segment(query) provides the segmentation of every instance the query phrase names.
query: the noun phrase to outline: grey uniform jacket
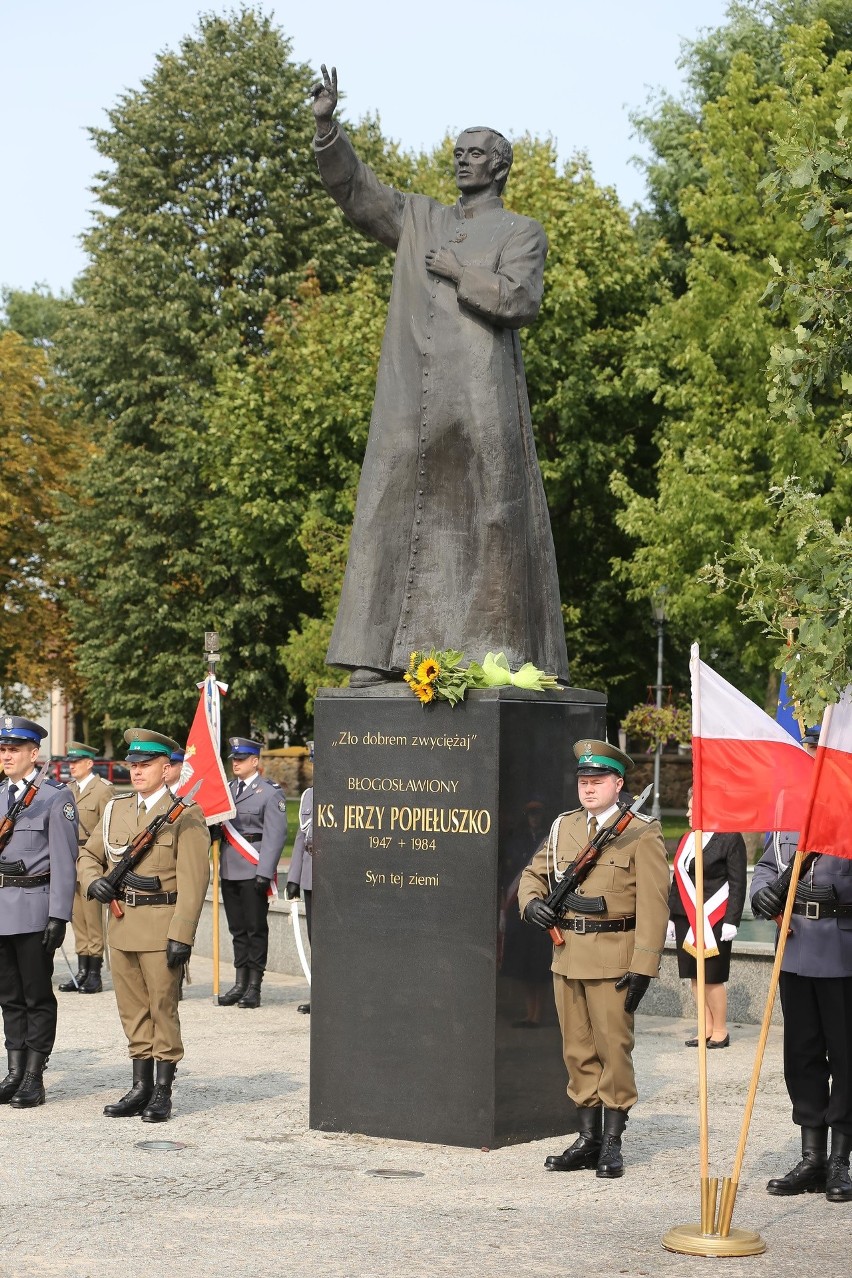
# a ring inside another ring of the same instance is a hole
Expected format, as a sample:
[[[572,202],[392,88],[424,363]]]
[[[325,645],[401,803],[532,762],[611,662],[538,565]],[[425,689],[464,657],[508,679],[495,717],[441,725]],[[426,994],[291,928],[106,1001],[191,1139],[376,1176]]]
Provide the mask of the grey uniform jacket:
[[[17,819],[12,835],[3,852],[0,866],[22,860],[27,877],[50,872],[50,883],[41,887],[27,888],[5,887],[0,890],[0,935],[17,935],[43,930],[49,917],[67,921],[71,919],[76,882],[76,864],[78,849],[78,815],[71,793],[65,786],[45,779],[31,804]],[[8,809],[8,781],[4,780],[0,786],[0,813]]]
[[[299,830],[295,838],[290,868],[287,882],[299,884],[302,891],[312,891],[313,837],[312,823],[313,817],[313,787],[309,787],[301,796],[299,814]]]
[[[791,920],[791,932],[787,939],[782,964],[782,971],[807,977],[852,977],[852,917],[835,919],[810,919],[794,913]],[[810,885],[821,888],[834,886],[839,904],[852,905],[852,862],[823,854],[804,877],[801,886],[806,892]],[[780,832],[769,836],[762,858],[755,867],[751,894],[774,880],[794,856],[798,843],[798,832]]]
[[[232,880],[244,880],[253,878],[257,875],[272,879],[276,872],[287,834],[286,796],[278,784],[257,774],[248,784],[240,797],[236,798],[238,783],[233,779],[229,784],[235,802],[236,814],[231,823],[240,834],[252,844],[259,857],[258,867],[252,865],[223,838],[221,845],[221,878]]]

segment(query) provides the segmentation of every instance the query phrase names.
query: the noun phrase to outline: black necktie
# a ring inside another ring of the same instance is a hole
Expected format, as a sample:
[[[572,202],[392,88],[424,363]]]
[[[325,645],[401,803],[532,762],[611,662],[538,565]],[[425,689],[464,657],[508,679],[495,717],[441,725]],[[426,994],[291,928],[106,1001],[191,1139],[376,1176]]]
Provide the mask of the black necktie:
[[[17,798],[17,787],[11,782],[9,783],[8,798],[8,810],[11,810]]]
[[[239,780],[236,792],[236,798],[240,798],[245,788],[245,783],[241,780]]]

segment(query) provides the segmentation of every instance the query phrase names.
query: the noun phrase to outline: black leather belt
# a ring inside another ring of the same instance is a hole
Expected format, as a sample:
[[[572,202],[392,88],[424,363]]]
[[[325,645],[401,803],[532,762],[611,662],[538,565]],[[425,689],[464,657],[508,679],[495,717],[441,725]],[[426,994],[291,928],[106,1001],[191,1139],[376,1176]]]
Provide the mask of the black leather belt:
[[[26,888],[33,888],[47,885],[50,881],[50,873],[44,873],[44,874],[32,876],[12,876],[4,874],[0,874],[0,888],[9,888],[13,887]]]
[[[167,905],[177,903],[177,891],[168,892],[142,894],[132,889],[122,889],[119,893],[119,899],[131,907],[147,905]]]
[[[631,916],[617,919],[603,920],[598,921],[584,916],[579,918],[571,918],[559,921],[557,926],[564,931],[570,931],[580,934],[604,932],[625,932],[636,929],[636,916]]]
[[[263,833],[258,834],[242,834],[242,837],[248,842],[252,844],[257,844],[262,842],[263,838]]]
[[[852,918],[852,905],[843,905],[825,901],[809,901],[803,902],[795,901],[791,913],[811,919],[838,918]]]

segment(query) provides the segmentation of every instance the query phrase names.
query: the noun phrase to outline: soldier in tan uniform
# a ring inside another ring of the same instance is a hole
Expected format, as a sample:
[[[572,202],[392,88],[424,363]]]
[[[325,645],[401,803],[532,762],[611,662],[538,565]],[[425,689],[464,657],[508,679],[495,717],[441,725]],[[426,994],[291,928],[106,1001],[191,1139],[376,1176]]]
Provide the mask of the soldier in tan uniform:
[[[117,1103],[104,1107],[108,1117],[140,1116],[147,1122],[166,1121],[171,1111],[171,1090],[177,1064],[184,1056],[178,1012],[178,993],[181,971],[189,958],[209,879],[209,835],[200,806],[190,805],[173,824],[163,826],[139,868],[144,874],[131,875],[117,894],[125,915],[120,920],[110,916],[109,938],[112,976],[119,1012],[133,1064],[133,1086]],[[130,749],[127,757],[134,793],[114,799],[80,854],[79,879],[88,896],[109,904],[117,895],[104,875],[136,835],[169,809],[175,798],[164,783],[170,753],[179,748],[172,739],[144,729],[130,728],[124,735]]]
[[[622,1175],[621,1137],[637,1095],[633,1065],[634,1013],[652,978],[658,975],[668,919],[669,873],[660,823],[638,816],[605,849],[559,921],[543,899],[601,826],[614,825],[620,813],[618,797],[633,760],[606,742],[586,739],[575,744],[580,809],[558,816],[547,839],[521,877],[517,898],[523,919],[545,929],[558,925],[566,943],[554,948],[552,967],[556,1003],[563,1039],[563,1054],[569,1077],[568,1094],[577,1106],[579,1138],[561,1155],[546,1158],[548,1170],[565,1171],[595,1167],[598,1178],[614,1178]]]
[[[58,987],[61,992],[77,991],[88,994],[103,992],[101,973],[104,950],[103,906],[99,901],[87,899],[78,879],[73,906],[72,921],[78,964],[76,976]],[[93,761],[98,752],[92,747],[79,741],[69,741],[65,749],[72,779],[68,786],[74,797],[79,821],[78,834],[79,847],[83,846],[101,819],[106,805],[113,796],[113,787],[94,772]]]

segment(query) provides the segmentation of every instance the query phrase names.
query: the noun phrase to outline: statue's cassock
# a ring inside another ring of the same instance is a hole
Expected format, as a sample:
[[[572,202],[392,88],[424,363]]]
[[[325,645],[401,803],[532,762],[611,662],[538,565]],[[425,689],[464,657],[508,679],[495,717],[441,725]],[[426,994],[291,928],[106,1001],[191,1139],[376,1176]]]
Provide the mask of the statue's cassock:
[[[394,278],[343,589],[327,658],[330,665],[405,670],[413,647],[457,648],[479,660],[488,650],[504,651],[513,668],[528,660],[568,681],[568,667],[552,533],[533,439],[518,329],[534,320],[540,307],[547,240],[539,223],[506,211],[497,197],[468,210],[388,187],[358,158],[339,125],[314,145],[323,185],[355,226],[397,252]],[[442,245],[450,246],[465,269],[458,285],[426,270],[425,253]]]

